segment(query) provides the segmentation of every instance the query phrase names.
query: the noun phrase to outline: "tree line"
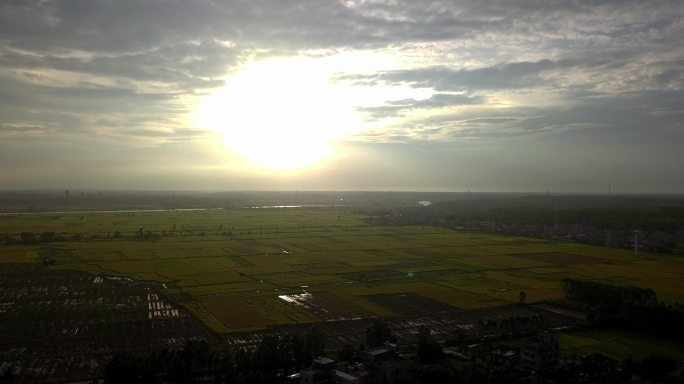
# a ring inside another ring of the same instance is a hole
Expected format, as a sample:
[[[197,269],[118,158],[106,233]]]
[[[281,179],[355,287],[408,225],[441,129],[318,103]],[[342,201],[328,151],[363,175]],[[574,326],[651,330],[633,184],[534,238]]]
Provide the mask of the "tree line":
[[[145,356],[128,353],[115,354],[104,369],[104,383],[237,383],[241,384],[278,383],[285,377],[309,366],[314,358],[323,354],[325,347],[325,337],[318,328],[313,328],[304,335],[293,334],[281,337],[274,335],[265,336],[255,349],[240,348],[233,350],[219,350],[204,341],[189,341],[182,349],[164,350]]]
[[[658,300],[656,293],[652,290],[633,286],[619,286],[584,280],[565,278],[561,283],[567,299],[579,303],[580,307],[587,315],[589,320],[597,325],[620,328],[669,338],[684,341],[684,307],[678,303],[668,305]]]

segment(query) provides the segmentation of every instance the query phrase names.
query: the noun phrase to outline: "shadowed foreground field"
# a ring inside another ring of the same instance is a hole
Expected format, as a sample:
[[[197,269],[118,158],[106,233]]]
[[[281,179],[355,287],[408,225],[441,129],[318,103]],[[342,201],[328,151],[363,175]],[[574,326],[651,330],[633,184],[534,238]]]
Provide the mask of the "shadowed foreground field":
[[[0,234],[12,244],[0,244],[0,261],[34,263],[49,259],[55,260],[54,269],[75,269],[108,276],[121,276],[164,283],[166,296],[194,313],[212,329],[219,332],[245,332],[277,325],[298,324],[381,316],[402,316],[420,307],[438,311],[449,306],[459,309],[485,308],[518,301],[520,291],[525,291],[528,302],[562,297],[560,280],[565,277],[592,279],[618,285],[629,284],[654,289],[661,300],[684,302],[684,259],[675,256],[644,253],[634,257],[633,252],[569,243],[548,243],[544,240],[479,234],[432,227],[386,227],[365,225],[363,216],[350,213],[344,209],[313,209],[287,208],[101,213],[0,215]],[[35,243],[31,239],[26,233],[35,234]]]

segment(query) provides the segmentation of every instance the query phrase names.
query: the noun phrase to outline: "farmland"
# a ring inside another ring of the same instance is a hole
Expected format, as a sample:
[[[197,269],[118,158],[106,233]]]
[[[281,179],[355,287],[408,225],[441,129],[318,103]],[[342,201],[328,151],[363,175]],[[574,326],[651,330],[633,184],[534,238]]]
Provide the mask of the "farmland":
[[[633,252],[571,243],[550,243],[539,239],[490,235],[432,227],[406,226],[372,226],[365,223],[364,216],[352,213],[346,208],[320,208],[236,209],[79,213],[44,213],[0,216],[0,233],[8,242],[0,246],[0,260],[5,263],[39,263],[46,259],[55,260],[50,269],[84,271],[95,275],[127,277],[136,280],[163,283],[165,297],[194,314],[213,330],[220,333],[244,333],[276,326],[377,317],[401,316],[421,308],[436,312],[448,307],[460,310],[488,308],[518,302],[520,290],[526,293],[528,303],[563,296],[559,282],[564,277],[594,279],[619,285],[628,284],[653,288],[660,298],[668,302],[684,301],[684,259],[676,256],[644,253],[634,256]],[[22,233],[54,232],[55,240],[22,243]]]
[[[219,341],[199,321],[185,311],[164,299],[160,284],[144,283],[113,277],[100,277],[77,271],[52,271],[36,263],[2,263],[0,269],[0,368],[4,372],[3,383],[9,374],[15,376],[16,382],[59,382],[85,380],[92,377],[98,377],[113,354],[124,352],[149,353],[153,351],[181,346],[188,341],[199,338],[214,343]]]
[[[681,348],[681,343],[667,339],[625,331],[602,329],[590,329],[559,334],[559,340],[562,353],[567,356],[579,356],[591,353],[600,353],[618,360],[629,358],[640,360],[651,354],[671,357],[679,363],[684,362],[684,353]]]

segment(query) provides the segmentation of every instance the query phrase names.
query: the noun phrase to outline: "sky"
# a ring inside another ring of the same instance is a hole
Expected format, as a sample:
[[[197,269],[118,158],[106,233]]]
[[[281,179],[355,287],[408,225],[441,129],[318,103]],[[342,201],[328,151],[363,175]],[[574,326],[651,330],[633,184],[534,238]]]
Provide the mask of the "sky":
[[[614,193],[684,193],[684,3],[680,0],[501,0],[431,1],[409,0],[277,0],[183,1],[71,0],[59,1],[1,0],[0,5],[0,189],[307,190],[369,190],[558,192],[607,193],[609,183]]]

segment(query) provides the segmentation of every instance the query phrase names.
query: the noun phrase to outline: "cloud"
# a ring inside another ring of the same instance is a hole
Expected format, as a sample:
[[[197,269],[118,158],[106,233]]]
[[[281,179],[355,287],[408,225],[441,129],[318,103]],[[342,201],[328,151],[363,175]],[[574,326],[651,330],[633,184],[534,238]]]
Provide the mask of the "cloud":
[[[118,131],[125,127],[169,126],[173,128],[177,124],[176,120],[186,112],[186,108],[175,94],[137,92],[127,88],[108,87],[95,84],[79,83],[67,86],[51,86],[0,77],[0,114],[3,123],[13,126],[28,126],[51,127],[43,133],[52,135],[60,140],[68,140],[69,136],[88,134],[109,135],[122,135]]]
[[[215,41],[205,41],[203,42],[187,42],[155,48],[149,51],[114,55],[109,54],[86,57],[62,57],[51,55],[38,55],[6,50],[0,56],[0,65],[11,68],[38,69],[51,69],[134,81],[161,82],[172,85],[181,90],[191,90],[196,88],[215,87],[223,84],[221,78],[229,67],[237,61],[237,50]]]
[[[662,29],[664,21],[680,15],[681,8],[676,1],[600,1],[548,2],[540,0],[508,1],[383,1],[347,1],[325,0],[287,1],[274,0],[217,2],[201,0],[190,3],[178,0],[138,2],[129,0],[33,1],[3,1],[0,10],[0,32],[13,46],[33,50],[55,51],[122,52],[141,51],[182,41],[200,41],[210,37],[254,46],[287,47],[294,49],[381,45],[410,42],[470,40],[487,35],[509,41],[506,37],[524,35],[558,39],[583,39],[593,35],[620,36],[639,28]]]
[[[194,141],[207,136],[207,132],[199,129],[188,128],[166,129],[161,129],[158,126],[156,129],[148,128],[126,129],[115,132],[119,135],[125,137],[137,137],[157,139],[162,139],[163,142],[187,142]]]
[[[478,104],[483,101],[483,97],[473,97],[462,94],[440,94],[433,94],[430,98],[421,100],[409,99],[397,100],[388,102],[388,104],[398,106],[414,108],[437,108],[451,106],[463,105]]]
[[[470,96],[462,94],[451,94],[437,93],[425,99],[419,100],[413,99],[391,100],[382,106],[368,107],[362,107],[356,108],[360,111],[368,114],[371,118],[378,119],[388,117],[400,116],[404,113],[410,111],[424,109],[429,109],[479,104],[484,103],[484,98],[477,96]]]
[[[650,143],[650,170],[676,158],[671,150],[659,161],[657,148],[684,140],[681,118],[684,101],[684,48],[680,42],[684,31],[684,4],[677,0],[478,1],[350,0],[159,1],[105,0],[10,0],[0,3],[0,151],[7,158],[13,144],[50,140],[41,150],[51,145],[80,143],[86,137],[124,147],[192,146],[185,154],[209,152],[206,133],[190,125],[188,117],[199,98],[224,85],[225,78],[251,61],[275,56],[300,57],[335,55],[359,51],[390,58],[382,62],[350,63],[352,70],[343,68],[332,83],[382,90],[383,98],[356,105],[376,128],[356,134],[354,141],[377,143],[371,147],[393,159],[401,156],[379,150],[384,145],[404,149],[415,143],[425,149],[407,157],[407,163],[436,167],[428,160],[433,148],[443,148],[440,160],[497,166],[471,151],[472,161],[447,149],[459,143],[491,143],[502,170],[507,156],[526,154],[512,143],[526,140],[559,148],[595,148],[598,141],[606,155],[624,159],[619,152],[644,141]],[[586,149],[583,158],[567,153],[564,160],[585,164],[591,153]],[[551,167],[564,165],[546,160],[549,153],[536,149],[537,155]],[[375,175],[398,173],[377,168],[364,179],[372,181]],[[489,172],[491,177],[507,178],[510,172]],[[534,160],[516,163],[534,167]],[[64,152],[50,158],[58,163]],[[216,158],[195,156],[209,162]],[[467,177],[453,170],[453,177]],[[83,156],[96,156],[96,149]]]
[[[49,128],[43,126],[31,125],[0,124],[0,137],[18,136],[27,135],[39,135],[44,133],[50,130]]]
[[[356,140],[378,142],[422,142],[426,141],[445,142],[483,140],[487,141],[496,140],[502,142],[523,138],[531,139],[544,136],[555,137],[554,140],[563,141],[569,135],[580,137],[589,142],[598,138],[627,137],[636,140],[656,140],[660,137],[680,137],[684,139],[684,126],[681,122],[681,109],[680,105],[684,105],[684,91],[659,91],[655,92],[642,92],[617,96],[595,95],[576,96],[573,102],[560,107],[554,104],[546,105],[531,105],[512,108],[491,108],[484,104],[478,104],[466,109],[459,109],[418,119],[397,120],[385,129],[368,132],[355,136]]]
[[[382,84],[408,84],[417,88],[429,88],[442,92],[456,92],[485,90],[522,89],[544,85],[551,86],[554,79],[544,76],[552,72],[559,72],[571,69],[592,70],[596,69],[605,70],[609,64],[613,70],[626,64],[611,63],[607,60],[596,59],[590,60],[566,59],[557,61],[547,60],[542,60],[534,62],[521,62],[503,63],[491,66],[468,69],[456,69],[445,66],[441,66],[389,71],[366,75],[343,75],[338,78],[342,81],[352,81],[359,85],[370,86]]]

